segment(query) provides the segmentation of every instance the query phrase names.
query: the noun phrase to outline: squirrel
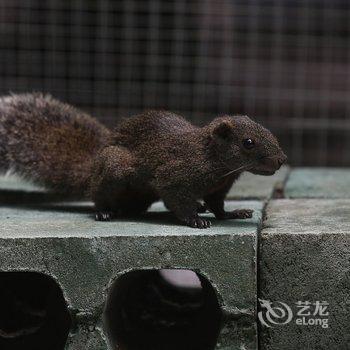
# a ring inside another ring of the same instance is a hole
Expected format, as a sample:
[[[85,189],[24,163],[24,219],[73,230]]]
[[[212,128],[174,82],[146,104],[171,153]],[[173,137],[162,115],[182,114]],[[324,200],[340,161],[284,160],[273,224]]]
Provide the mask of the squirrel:
[[[96,220],[108,221],[123,215],[137,215],[143,213],[156,201],[162,200],[167,208],[183,223],[191,227],[203,229],[211,226],[211,221],[197,214],[206,210],[211,211],[217,219],[251,219],[253,211],[249,209],[239,209],[228,212],[224,210],[224,200],[227,193],[242,172],[247,171],[255,174],[272,175],[287,159],[272,133],[246,116],[219,116],[203,127],[195,126],[180,116],[171,112],[151,110],[123,120],[112,131],[87,114],[46,94],[38,93],[29,93],[0,97],[0,171],[13,171],[21,176],[56,192],[88,197],[93,200],[96,210]]]

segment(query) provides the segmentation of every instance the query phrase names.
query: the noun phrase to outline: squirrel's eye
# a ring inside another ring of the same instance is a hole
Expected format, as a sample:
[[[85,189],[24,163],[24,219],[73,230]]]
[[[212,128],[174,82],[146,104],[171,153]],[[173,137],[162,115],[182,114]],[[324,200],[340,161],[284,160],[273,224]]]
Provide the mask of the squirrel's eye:
[[[255,142],[250,138],[246,139],[243,142],[243,146],[247,149],[251,149],[255,146]]]

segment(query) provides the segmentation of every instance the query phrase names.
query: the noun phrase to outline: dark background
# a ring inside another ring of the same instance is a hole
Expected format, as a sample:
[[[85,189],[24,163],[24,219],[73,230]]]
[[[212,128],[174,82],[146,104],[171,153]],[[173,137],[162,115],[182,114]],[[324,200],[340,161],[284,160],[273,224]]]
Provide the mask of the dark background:
[[[0,0],[0,93],[36,91],[48,92],[91,113],[109,126],[115,125],[120,117],[128,116],[147,108],[163,108],[179,112],[199,124],[205,123],[217,115],[227,113],[243,113],[252,116],[277,134],[293,165],[350,166],[350,64],[350,2],[345,0],[278,0],[274,1],[256,0],[95,0]]]

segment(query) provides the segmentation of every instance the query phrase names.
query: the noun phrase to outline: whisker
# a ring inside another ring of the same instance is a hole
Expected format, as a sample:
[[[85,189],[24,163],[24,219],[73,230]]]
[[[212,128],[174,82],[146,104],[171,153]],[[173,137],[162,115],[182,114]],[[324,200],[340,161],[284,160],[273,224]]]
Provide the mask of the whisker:
[[[245,165],[239,167],[233,170],[232,170],[227,173],[221,176],[224,177],[225,177],[239,171],[247,168],[256,163],[255,161],[253,162],[251,162]]]
[[[272,156],[267,156],[259,158],[259,160],[255,161],[253,161],[245,165],[243,165],[233,170],[231,170],[220,177],[225,177],[239,171],[247,168],[251,166],[252,165],[256,164],[260,161],[264,159],[274,159],[278,157],[279,155],[277,154]],[[209,172],[209,174],[220,170],[229,169],[229,167],[224,163],[223,162],[224,166],[220,168],[216,168]],[[227,159],[229,160],[233,158],[235,158],[234,157]]]
[[[262,157],[255,161],[253,161],[245,165],[243,165],[233,170],[231,170],[220,177],[225,177],[232,174],[245,169],[255,164],[264,159],[274,159],[278,157],[279,155],[277,154],[275,155]],[[224,164],[225,166],[226,167],[214,169],[213,172],[218,170],[222,170],[229,167]],[[233,158],[228,158],[230,159],[234,158],[232,157]]]
[[[215,173],[217,171],[224,170],[228,168],[229,167],[226,166],[222,167],[213,169],[209,172],[207,173],[210,174]]]

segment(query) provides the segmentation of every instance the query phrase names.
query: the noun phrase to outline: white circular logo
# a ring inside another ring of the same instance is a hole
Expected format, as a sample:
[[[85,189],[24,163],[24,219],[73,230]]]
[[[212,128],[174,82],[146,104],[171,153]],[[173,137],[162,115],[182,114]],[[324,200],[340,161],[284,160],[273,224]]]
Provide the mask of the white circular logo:
[[[267,300],[259,299],[262,310],[258,312],[258,317],[261,323],[265,326],[270,328],[275,325],[283,325],[289,323],[293,317],[293,313],[290,307],[286,303],[280,302],[271,302]]]

